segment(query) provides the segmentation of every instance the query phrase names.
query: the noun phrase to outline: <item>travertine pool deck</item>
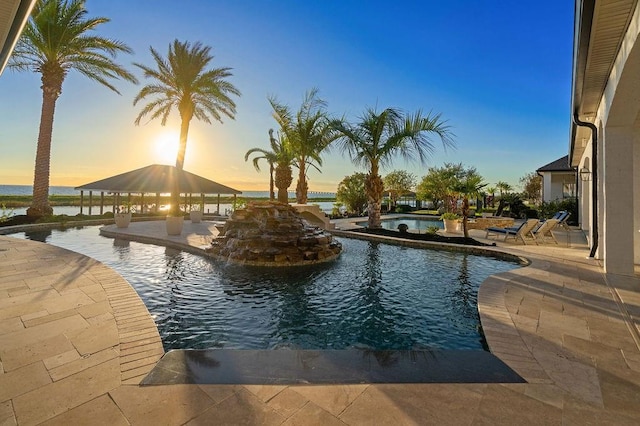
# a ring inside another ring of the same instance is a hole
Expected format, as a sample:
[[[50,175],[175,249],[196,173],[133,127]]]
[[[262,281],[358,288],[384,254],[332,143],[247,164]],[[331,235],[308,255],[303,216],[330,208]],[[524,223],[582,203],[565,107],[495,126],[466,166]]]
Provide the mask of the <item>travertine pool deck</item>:
[[[153,320],[133,289],[115,271],[85,256],[40,243],[0,235],[0,425],[61,424],[149,425],[214,424],[440,424],[638,424],[640,420],[640,356],[638,330],[640,315],[640,278],[605,275],[598,260],[587,259],[588,251],[581,231],[555,233],[561,244],[527,245],[498,241],[498,250],[530,259],[531,265],[491,277],[480,287],[479,306],[483,326],[491,351],[527,380],[527,384],[377,384],[329,385],[178,385],[141,387],[137,385],[162,355],[162,347]],[[162,222],[135,222],[128,229],[106,228],[129,238],[200,250],[216,232],[212,223],[193,224],[186,222],[182,237],[166,237]],[[484,232],[472,230],[472,236],[483,241]]]

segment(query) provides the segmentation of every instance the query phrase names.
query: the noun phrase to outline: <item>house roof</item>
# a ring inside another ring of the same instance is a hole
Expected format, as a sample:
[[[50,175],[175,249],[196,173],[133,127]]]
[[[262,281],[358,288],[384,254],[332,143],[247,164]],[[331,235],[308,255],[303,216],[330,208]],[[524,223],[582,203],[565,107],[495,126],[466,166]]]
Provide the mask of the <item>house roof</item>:
[[[572,102],[571,114],[576,114],[584,121],[590,121],[595,117],[614,63],[629,25],[638,0],[575,0],[574,43],[573,61]],[[572,121],[569,149],[572,164],[578,163],[584,151],[586,142],[591,137],[589,128],[576,126]]]
[[[0,4],[0,75],[4,69],[26,23],[33,7],[37,0],[3,0]]]
[[[171,192],[174,175],[178,172],[175,166],[153,164],[142,168],[127,172],[77,187],[74,189],[121,193],[167,193]],[[242,192],[186,171],[182,170],[180,181],[180,193],[211,194],[241,194]]]
[[[536,172],[540,173],[541,172],[575,172],[575,168],[571,167],[569,163],[569,156],[567,155],[560,158],[537,169]]]

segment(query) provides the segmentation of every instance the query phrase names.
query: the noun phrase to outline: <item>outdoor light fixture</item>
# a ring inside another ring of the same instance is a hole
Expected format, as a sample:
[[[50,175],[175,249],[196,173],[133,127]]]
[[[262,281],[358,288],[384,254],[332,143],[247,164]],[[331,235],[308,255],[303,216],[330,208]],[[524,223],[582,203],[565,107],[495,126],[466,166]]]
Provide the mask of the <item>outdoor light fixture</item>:
[[[579,173],[580,175],[580,179],[583,181],[589,181],[591,177],[591,171],[586,167],[582,167],[584,168],[581,168]]]

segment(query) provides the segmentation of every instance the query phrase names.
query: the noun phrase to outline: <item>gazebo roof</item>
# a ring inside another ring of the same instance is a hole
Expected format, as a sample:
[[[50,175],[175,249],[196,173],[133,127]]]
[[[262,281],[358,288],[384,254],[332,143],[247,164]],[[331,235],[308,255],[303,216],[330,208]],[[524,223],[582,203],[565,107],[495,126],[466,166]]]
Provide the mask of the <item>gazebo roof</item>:
[[[155,164],[80,186],[74,189],[79,190],[86,190],[119,193],[171,193],[173,179],[178,170],[173,166]],[[186,171],[182,170],[180,181],[180,193],[211,194],[241,194],[242,192]]]

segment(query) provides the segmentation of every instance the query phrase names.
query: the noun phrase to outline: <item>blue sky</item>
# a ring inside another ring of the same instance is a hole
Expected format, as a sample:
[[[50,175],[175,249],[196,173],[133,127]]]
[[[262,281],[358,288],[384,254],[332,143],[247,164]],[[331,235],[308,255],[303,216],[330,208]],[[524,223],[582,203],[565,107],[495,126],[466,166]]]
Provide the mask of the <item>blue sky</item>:
[[[244,159],[244,153],[252,147],[268,147],[268,128],[276,127],[266,97],[273,95],[296,110],[308,90],[317,86],[331,113],[355,121],[366,108],[395,107],[411,113],[418,109],[440,113],[454,131],[457,148],[445,152],[439,142],[427,165],[407,163],[399,158],[382,175],[399,168],[423,177],[428,168],[450,162],[476,167],[490,185],[502,179],[516,186],[520,177],[568,153],[570,108],[573,12],[572,1],[542,0],[534,4],[515,0],[473,1],[337,1],[311,2],[291,0],[267,1],[231,0],[225,1],[87,0],[89,16],[106,16],[112,20],[98,29],[99,34],[126,42],[135,52],[117,58],[144,82],[132,61],[152,65],[149,45],[164,54],[174,39],[200,42],[213,47],[213,67],[233,67],[232,83],[243,93],[237,101],[237,119],[210,125],[192,120],[185,169],[241,190],[267,190],[268,167],[258,174]],[[117,81],[120,96],[76,73],[69,73],[56,109],[52,146],[51,184],[75,186],[153,163],[174,163],[165,141],[168,136],[177,139],[179,124],[177,112],[164,128],[157,121],[133,125],[140,107],[131,104],[140,86]],[[0,184],[32,184],[41,101],[39,75],[6,70],[0,78]],[[340,151],[325,153],[322,173],[310,171],[310,191],[334,191],[342,178],[359,170]]]

